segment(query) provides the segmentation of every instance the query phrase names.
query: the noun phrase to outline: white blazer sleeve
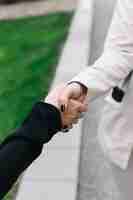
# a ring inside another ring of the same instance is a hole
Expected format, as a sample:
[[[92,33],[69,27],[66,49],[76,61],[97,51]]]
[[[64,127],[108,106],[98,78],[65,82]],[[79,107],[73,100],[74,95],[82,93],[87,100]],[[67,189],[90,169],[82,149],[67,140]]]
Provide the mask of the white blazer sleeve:
[[[125,79],[129,72],[133,70],[133,0],[118,0],[114,13],[114,15],[112,21],[105,44],[103,53],[101,57],[95,62],[93,66],[89,66],[86,70],[82,72],[72,79],[71,81],[76,81],[81,83],[84,85],[91,91],[98,95],[106,92],[112,88],[114,86],[118,85],[121,80]]]

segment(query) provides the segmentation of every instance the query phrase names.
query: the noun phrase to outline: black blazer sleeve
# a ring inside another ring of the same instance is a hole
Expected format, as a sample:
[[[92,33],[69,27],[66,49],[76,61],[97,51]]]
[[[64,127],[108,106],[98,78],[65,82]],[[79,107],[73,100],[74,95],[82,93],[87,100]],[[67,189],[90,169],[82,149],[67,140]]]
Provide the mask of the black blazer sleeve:
[[[24,121],[21,127],[18,129],[12,134],[1,144],[0,149],[0,198],[1,200],[4,196],[9,190],[20,174],[39,156],[42,150],[43,144],[44,144],[50,141],[54,134],[60,130],[61,128],[61,120],[60,113],[57,108],[51,105],[41,102],[37,102],[34,106],[31,112],[28,116]]]

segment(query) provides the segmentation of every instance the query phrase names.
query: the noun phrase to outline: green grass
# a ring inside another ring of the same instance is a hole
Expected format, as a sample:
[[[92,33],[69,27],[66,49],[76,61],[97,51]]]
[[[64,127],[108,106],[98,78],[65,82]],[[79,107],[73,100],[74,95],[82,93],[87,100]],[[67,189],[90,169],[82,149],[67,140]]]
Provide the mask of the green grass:
[[[5,137],[11,133],[13,129],[18,127],[21,123],[27,114],[31,109],[33,104],[42,97],[46,96],[48,89],[53,78],[59,57],[62,45],[65,40],[67,35],[70,22],[71,21],[72,13],[58,13],[45,16],[33,17],[14,20],[8,21],[1,21],[0,24],[0,140],[2,141]],[[11,193],[9,193],[5,199],[7,200],[11,200]]]
[[[13,129],[18,127],[21,123],[27,114],[31,109],[33,104],[42,97],[46,95],[51,82],[52,81],[59,57],[62,45],[66,38],[68,31],[69,25],[71,20],[72,13],[61,13],[57,14],[52,14],[45,16],[33,17],[27,18],[8,21],[0,21],[0,141],[2,141],[5,137],[11,133]],[[12,200],[10,192],[5,199],[8,200]]]
[[[3,140],[12,130],[20,125],[24,118],[30,110],[33,104],[42,97],[46,95],[48,91],[49,86],[53,77],[60,53],[61,48],[62,44],[65,40],[68,30],[72,13],[61,13],[59,14],[51,14],[47,16],[32,17],[10,21],[1,21],[0,24],[0,139]]]

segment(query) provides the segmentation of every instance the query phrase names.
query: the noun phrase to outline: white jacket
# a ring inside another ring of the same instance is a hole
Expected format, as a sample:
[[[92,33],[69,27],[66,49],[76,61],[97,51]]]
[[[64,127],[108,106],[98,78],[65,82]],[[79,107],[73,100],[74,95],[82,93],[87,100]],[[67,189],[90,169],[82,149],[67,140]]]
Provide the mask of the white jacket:
[[[112,21],[105,44],[104,50],[102,56],[95,62],[93,66],[88,67],[82,72],[72,79],[71,81],[76,81],[81,83],[87,87],[89,92],[87,93],[91,93],[91,97],[99,96],[109,91],[115,86],[119,85],[120,82],[125,79],[128,75],[133,69],[133,0],[118,0]],[[119,155],[114,151],[112,155],[112,161],[117,164],[116,161],[116,156],[120,167],[126,168],[133,146],[133,141],[129,141],[131,142],[130,148],[124,149],[126,156],[123,154],[123,150],[119,151]],[[133,109],[133,102],[131,99],[126,101],[126,105],[129,109]],[[133,134],[133,126],[132,129],[125,137],[130,139]],[[112,139],[110,134],[110,136],[110,142]],[[124,145],[124,137],[123,139],[123,147]],[[132,85],[132,92],[133,90],[133,83]],[[132,120],[130,115],[130,122]],[[116,146],[117,141],[115,141]],[[108,137],[109,140],[109,134]],[[133,101],[133,96],[132,99]],[[123,155],[123,160],[122,158]]]

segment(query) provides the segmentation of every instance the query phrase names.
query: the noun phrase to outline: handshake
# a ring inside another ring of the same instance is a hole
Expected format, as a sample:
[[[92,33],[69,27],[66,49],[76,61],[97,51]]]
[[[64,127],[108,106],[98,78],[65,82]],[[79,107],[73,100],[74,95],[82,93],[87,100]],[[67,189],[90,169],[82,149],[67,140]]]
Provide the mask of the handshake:
[[[67,85],[62,85],[52,90],[48,95],[45,100],[45,102],[51,104],[57,108],[60,111],[62,123],[62,131],[65,132],[69,131],[73,126],[73,125],[78,123],[79,119],[83,117],[83,112],[84,114],[87,110],[87,88],[83,86],[79,83],[75,82],[72,83]]]

